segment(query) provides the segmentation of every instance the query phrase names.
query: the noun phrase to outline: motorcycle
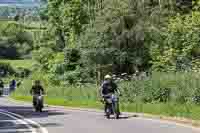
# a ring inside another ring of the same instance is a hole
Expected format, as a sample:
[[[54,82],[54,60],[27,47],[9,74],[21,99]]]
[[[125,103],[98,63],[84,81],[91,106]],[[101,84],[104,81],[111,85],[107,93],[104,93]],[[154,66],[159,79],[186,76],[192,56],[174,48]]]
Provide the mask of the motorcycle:
[[[119,106],[118,102],[119,104],[119,99],[117,95],[115,94],[109,94],[105,96],[105,100],[106,108],[105,109],[106,113],[105,111],[107,119],[110,119],[110,115],[114,115],[115,119],[119,119],[120,112],[119,111]]]
[[[34,107],[36,112],[42,112],[43,106],[43,95],[34,95],[34,98],[35,102]]]

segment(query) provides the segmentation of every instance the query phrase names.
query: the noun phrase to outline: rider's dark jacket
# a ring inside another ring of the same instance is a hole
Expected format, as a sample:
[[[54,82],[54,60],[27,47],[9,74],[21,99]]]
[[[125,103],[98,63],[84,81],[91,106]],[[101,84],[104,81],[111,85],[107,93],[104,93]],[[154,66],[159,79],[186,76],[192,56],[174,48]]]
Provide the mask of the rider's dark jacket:
[[[39,95],[44,94],[44,88],[40,85],[35,86],[37,85],[35,85],[33,86],[32,87],[30,91],[31,94],[35,95]]]
[[[0,88],[4,88],[4,84],[3,81],[0,81]]]
[[[101,87],[101,95],[106,95],[111,93],[115,93],[117,91],[117,87],[116,83],[115,83],[112,81],[108,82],[110,81],[104,81]]]

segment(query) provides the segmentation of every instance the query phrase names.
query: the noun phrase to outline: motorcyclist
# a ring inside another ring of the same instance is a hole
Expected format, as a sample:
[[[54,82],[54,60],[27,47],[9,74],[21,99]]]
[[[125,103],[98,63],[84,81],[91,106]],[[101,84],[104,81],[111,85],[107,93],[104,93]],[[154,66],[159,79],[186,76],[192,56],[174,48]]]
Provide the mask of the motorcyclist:
[[[4,83],[2,79],[0,79],[0,95],[4,94],[3,93],[4,85]]]
[[[15,90],[16,86],[16,80],[13,79],[10,83],[10,90],[11,92]]]
[[[104,81],[102,85],[101,84],[100,93],[103,100],[104,101],[106,101],[106,95],[114,93],[118,93],[120,96],[120,92],[116,83],[114,83],[112,77],[110,75],[106,75],[104,78]],[[108,106],[107,102],[105,102],[105,105],[104,110],[106,114],[107,105]]]
[[[0,88],[4,88],[4,83],[2,79],[0,79]]]
[[[36,97],[37,99],[36,95],[44,95],[45,93],[43,86],[41,84],[40,80],[36,80],[30,91],[31,95],[33,95],[33,106],[37,105],[36,104],[36,99],[37,101]]]

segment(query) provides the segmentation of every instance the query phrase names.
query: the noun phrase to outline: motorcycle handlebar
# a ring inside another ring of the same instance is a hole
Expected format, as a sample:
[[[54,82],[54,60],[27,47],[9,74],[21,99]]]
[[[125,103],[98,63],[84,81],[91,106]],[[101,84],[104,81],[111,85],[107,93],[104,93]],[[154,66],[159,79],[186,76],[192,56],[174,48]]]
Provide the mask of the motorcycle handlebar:
[[[36,94],[32,94],[32,96],[44,96],[42,97],[47,96],[45,95],[41,94],[43,95]]]
[[[106,97],[114,95],[121,96],[121,94],[112,94],[114,93],[111,94],[103,95],[103,97]]]

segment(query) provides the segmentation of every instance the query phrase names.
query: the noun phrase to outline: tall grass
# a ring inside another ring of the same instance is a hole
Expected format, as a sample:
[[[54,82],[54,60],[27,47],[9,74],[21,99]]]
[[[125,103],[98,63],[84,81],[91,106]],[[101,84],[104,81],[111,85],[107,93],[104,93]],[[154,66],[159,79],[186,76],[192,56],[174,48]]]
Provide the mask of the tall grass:
[[[123,100],[127,102],[133,102],[140,101],[146,99],[147,102],[155,102],[156,97],[159,97],[160,93],[164,92],[166,88],[170,89],[169,101],[171,102],[178,103],[182,103],[191,102],[192,99],[194,95],[195,90],[199,88],[200,88],[200,74],[198,73],[162,73],[154,72],[151,77],[148,77],[142,80],[136,80],[129,82],[125,82],[120,84],[120,87],[124,95],[124,99]]]
[[[56,86],[49,82],[48,75],[44,74],[46,73],[39,72],[35,72],[37,73],[33,73],[32,76],[27,79],[24,79],[22,84],[17,90],[15,93],[15,95],[31,96],[30,95],[30,93],[29,93],[32,86],[34,80],[40,79],[49,98],[59,99],[62,98],[68,101],[86,101],[84,102],[91,101],[96,101],[97,99],[97,86],[93,84],[75,85],[70,85],[68,84],[64,85]]]
[[[12,60],[0,59],[0,63],[8,63],[14,68],[20,68],[18,67],[24,68],[31,69],[31,68],[33,64],[33,60]]]
[[[123,95],[120,99],[121,103],[121,107],[123,111],[139,112],[155,114],[171,116],[185,117],[195,119],[200,119],[200,107],[194,104],[192,100],[195,90],[200,87],[200,77],[198,73],[162,73],[154,72],[151,77],[147,77],[143,79],[137,79],[130,81],[125,81],[118,83],[120,89]],[[69,106],[90,107],[102,108],[102,104],[99,102],[98,95],[99,86],[93,84],[75,85],[65,85],[55,86],[49,82],[48,75],[44,73],[34,73],[32,76],[24,80],[22,84],[13,95],[15,98],[25,100],[23,99],[31,100],[29,92],[31,88],[32,80],[39,79],[43,80],[43,85],[47,92],[46,102],[50,104],[59,105]],[[157,98],[162,92],[162,88],[169,88],[171,89],[168,102],[160,102]]]
[[[200,75],[197,73],[153,73],[153,75],[144,79],[140,80],[125,81],[118,84],[121,91],[123,95],[122,100],[125,102],[134,103],[138,101],[139,102],[143,102],[144,98],[148,102],[157,102],[156,98],[155,97],[159,96],[160,91],[165,88],[170,88],[170,92],[169,99],[170,102],[178,103],[185,99],[187,101],[182,101],[185,102],[191,102],[193,96],[196,89],[200,88]],[[99,88],[100,87],[93,84],[74,85],[70,85],[66,84],[66,85],[55,86],[49,82],[48,76],[44,73],[34,73],[30,78],[26,79],[24,79],[23,84],[18,89],[16,93],[26,95],[28,94],[32,84],[32,80],[39,79],[43,81],[43,85],[47,91],[47,95],[54,97],[65,97],[69,99],[72,99],[72,97],[76,97],[76,99],[87,99],[95,100],[97,97],[97,93]]]

